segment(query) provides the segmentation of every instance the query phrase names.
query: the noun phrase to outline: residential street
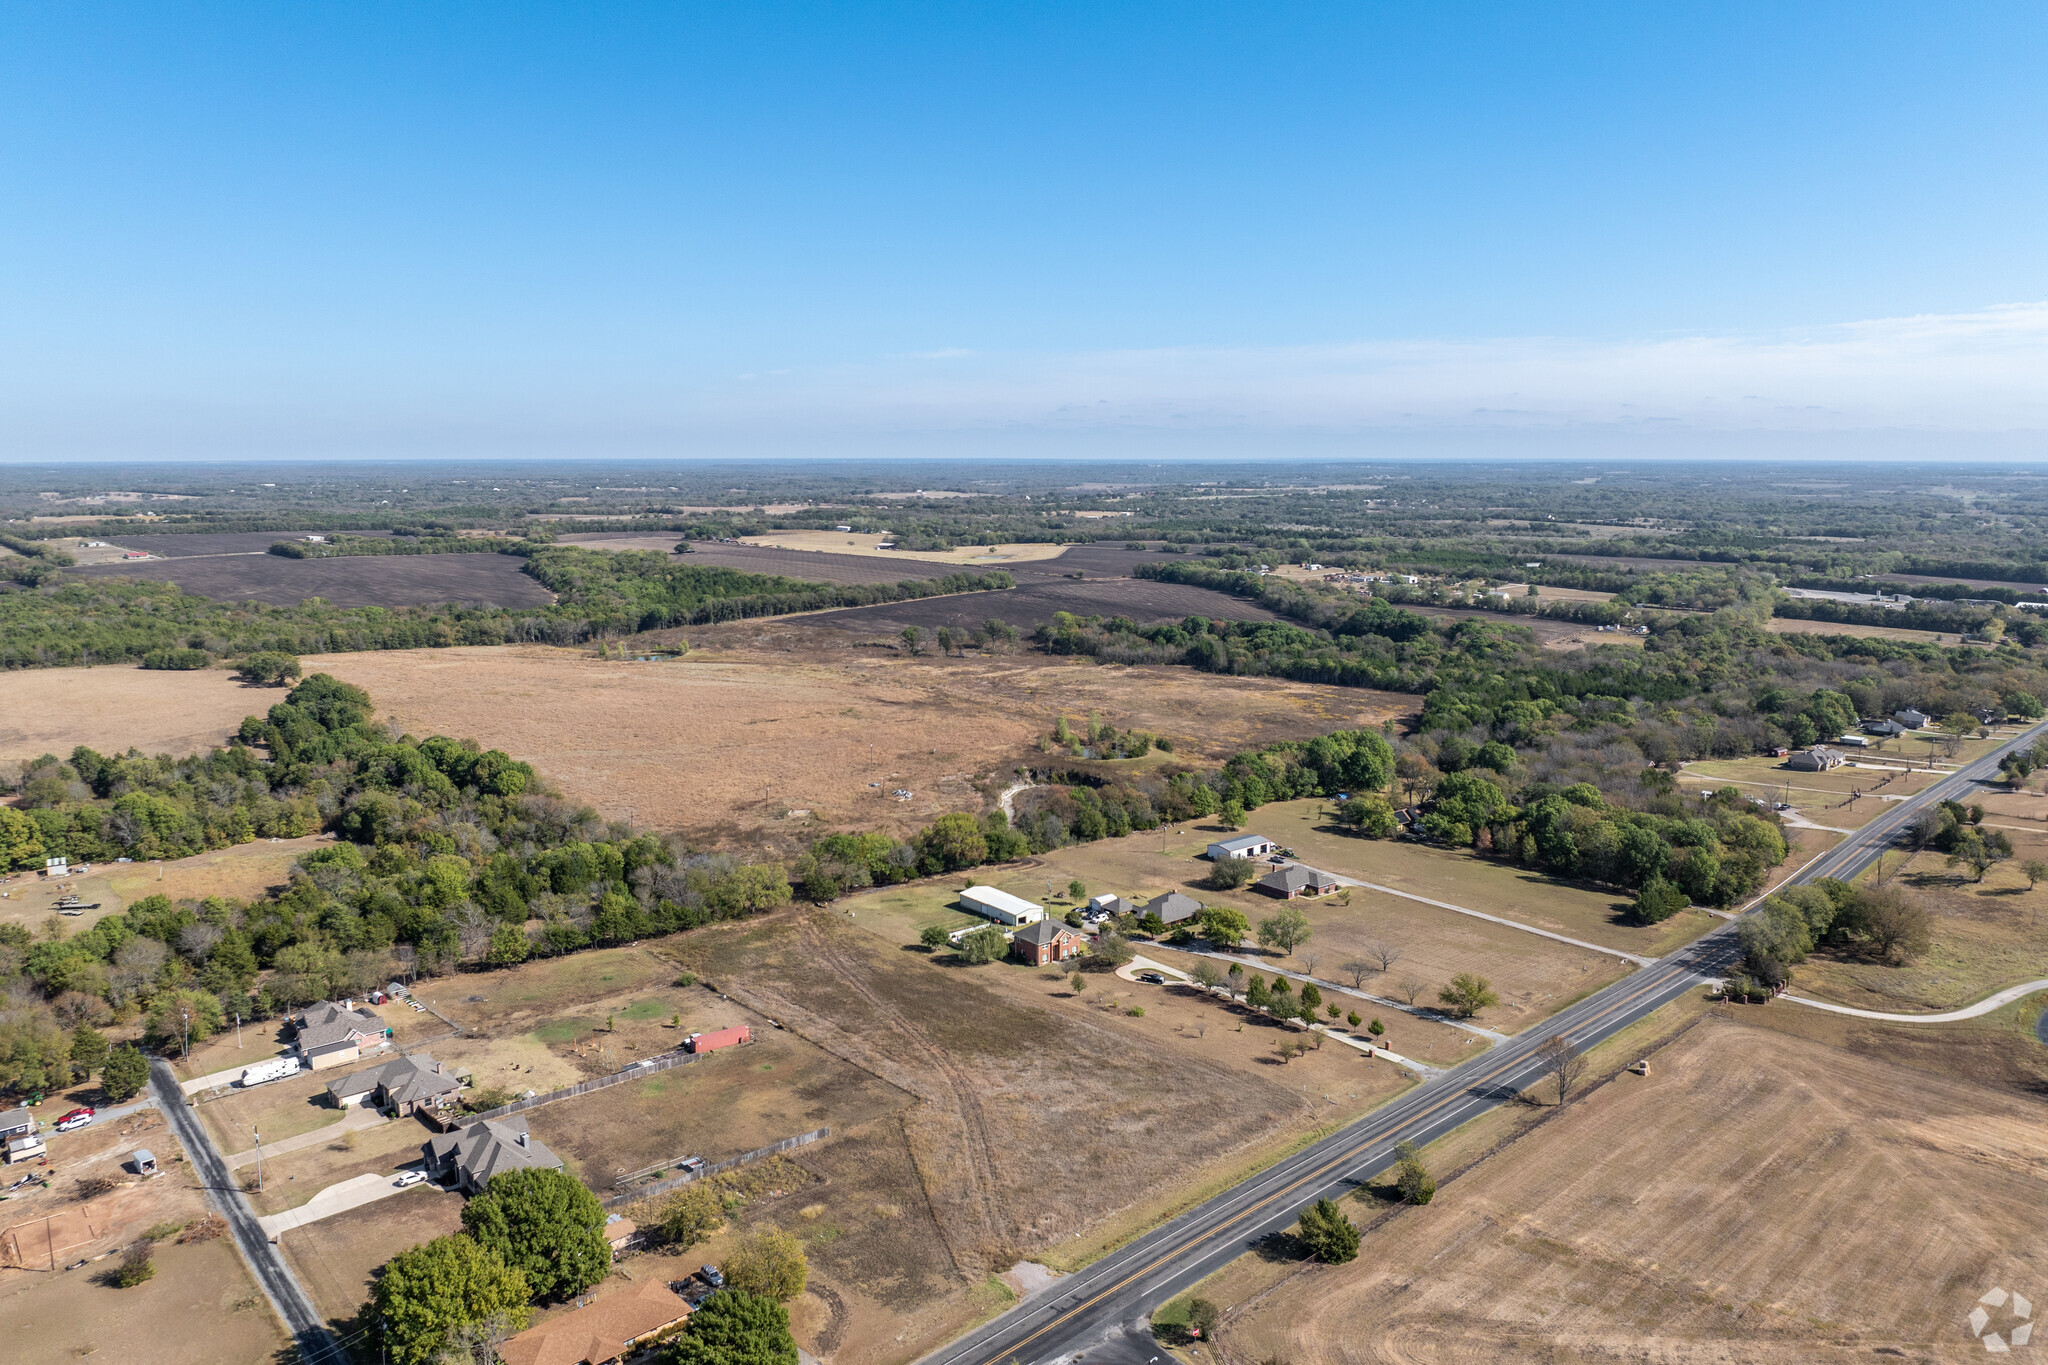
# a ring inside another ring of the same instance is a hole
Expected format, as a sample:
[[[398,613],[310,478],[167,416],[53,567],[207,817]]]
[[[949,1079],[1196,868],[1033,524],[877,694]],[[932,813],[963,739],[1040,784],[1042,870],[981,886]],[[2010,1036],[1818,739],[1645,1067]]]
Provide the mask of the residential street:
[[[308,1365],[343,1365],[346,1358],[277,1248],[269,1241],[199,1119],[186,1102],[169,1064],[159,1057],[151,1059],[151,1088],[157,1103],[184,1148],[202,1184],[208,1202],[228,1223],[237,1249],[283,1323],[296,1340],[301,1360]]]

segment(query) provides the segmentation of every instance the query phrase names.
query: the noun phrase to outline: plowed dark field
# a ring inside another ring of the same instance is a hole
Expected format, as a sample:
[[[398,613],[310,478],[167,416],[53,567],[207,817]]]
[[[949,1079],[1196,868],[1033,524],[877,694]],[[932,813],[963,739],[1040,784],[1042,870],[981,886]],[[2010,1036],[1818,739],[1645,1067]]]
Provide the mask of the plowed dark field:
[[[74,569],[69,572],[86,578],[124,578],[174,583],[186,592],[222,601],[256,601],[287,606],[316,595],[339,607],[420,605],[448,602],[508,607],[540,606],[552,600],[548,591],[521,571],[523,561],[514,556],[492,553],[351,557],[298,560],[263,553],[213,551],[150,562],[111,564]],[[264,546],[280,537],[265,534]]]
[[[813,624],[866,633],[892,634],[912,624],[928,630],[943,626],[971,629],[994,616],[1025,632],[1051,619],[1055,612],[1064,611],[1083,616],[1127,616],[1141,624],[1180,619],[1193,615],[1225,620],[1258,621],[1275,619],[1274,614],[1248,601],[1200,587],[1132,579],[1092,578],[1082,580],[1042,579],[1034,583],[1019,574],[1019,587],[1012,590],[963,594],[820,613],[807,619]]]

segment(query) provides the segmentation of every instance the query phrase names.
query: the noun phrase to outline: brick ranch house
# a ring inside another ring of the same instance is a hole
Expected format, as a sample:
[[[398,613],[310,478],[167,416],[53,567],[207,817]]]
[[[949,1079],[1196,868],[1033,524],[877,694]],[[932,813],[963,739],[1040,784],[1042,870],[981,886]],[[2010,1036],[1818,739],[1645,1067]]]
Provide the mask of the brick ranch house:
[[[1011,957],[1027,965],[1041,966],[1067,961],[1081,956],[1087,951],[1088,941],[1083,934],[1063,924],[1044,919],[1017,930],[1011,941]]]

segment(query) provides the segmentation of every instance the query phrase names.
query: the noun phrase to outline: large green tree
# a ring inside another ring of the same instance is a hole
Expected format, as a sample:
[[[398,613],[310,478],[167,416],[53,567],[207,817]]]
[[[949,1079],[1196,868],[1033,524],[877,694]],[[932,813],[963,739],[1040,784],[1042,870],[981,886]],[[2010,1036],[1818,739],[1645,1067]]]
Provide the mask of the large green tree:
[[[1290,955],[1312,936],[1312,929],[1306,913],[1297,906],[1287,905],[1278,910],[1275,914],[1260,921],[1258,928],[1258,941],[1262,946],[1278,950],[1283,955]]]
[[[536,1299],[562,1299],[587,1289],[609,1273],[610,1248],[602,1233],[606,1214],[595,1196],[574,1177],[560,1170],[528,1170],[498,1174],[461,1212],[463,1227],[477,1242],[523,1274]]]
[[[505,1314],[506,1325],[521,1330],[531,1321],[530,1289],[525,1276],[467,1235],[453,1234],[416,1246],[394,1257],[381,1271],[372,1292],[372,1303],[391,1359],[399,1365],[423,1365],[436,1360],[458,1330]]]
[[[1300,1239],[1306,1249],[1318,1259],[1330,1264],[1344,1263],[1356,1258],[1360,1243],[1360,1232],[1331,1200],[1323,1198],[1301,1212],[1299,1219]]]
[[[728,1286],[746,1293],[783,1302],[794,1299],[803,1292],[808,1273],[807,1258],[801,1241],[792,1234],[771,1226],[762,1226],[747,1233],[726,1254],[722,1268]]]
[[[108,1055],[101,1069],[103,1087],[111,1099],[117,1102],[124,1102],[140,1092],[147,1082],[149,1073],[147,1061],[136,1048],[130,1046],[113,1049]]]
[[[779,1301],[728,1288],[709,1296],[689,1318],[686,1329],[668,1344],[667,1365],[796,1365],[799,1353],[790,1330],[788,1311]]]

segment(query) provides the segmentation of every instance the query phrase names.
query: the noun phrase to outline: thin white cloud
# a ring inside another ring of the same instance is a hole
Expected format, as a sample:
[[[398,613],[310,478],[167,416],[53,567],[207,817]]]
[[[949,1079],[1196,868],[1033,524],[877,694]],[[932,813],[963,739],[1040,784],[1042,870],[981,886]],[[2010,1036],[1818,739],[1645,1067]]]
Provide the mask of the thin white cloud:
[[[1215,425],[1286,428],[1484,428],[1677,425],[1696,430],[1844,430],[1898,428],[1970,432],[2048,429],[2048,302],[1963,313],[1871,320],[1762,336],[1684,336],[1613,342],[1534,337],[1464,341],[1407,341],[1271,348],[1178,348],[1065,354],[968,354],[942,372],[888,362],[791,372],[783,384],[735,405],[718,392],[699,392],[691,405],[704,417],[743,418],[768,399],[786,420],[898,424]]]

